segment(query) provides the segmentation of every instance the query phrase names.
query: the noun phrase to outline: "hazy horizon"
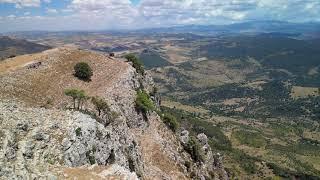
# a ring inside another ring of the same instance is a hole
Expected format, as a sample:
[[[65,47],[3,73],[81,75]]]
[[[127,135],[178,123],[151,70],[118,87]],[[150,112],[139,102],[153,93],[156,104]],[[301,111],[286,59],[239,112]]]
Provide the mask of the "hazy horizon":
[[[0,0],[0,32],[23,31],[72,31],[70,30],[85,31],[114,30],[123,30],[178,26],[189,25],[218,25],[238,23],[250,21],[270,20],[279,21],[304,23],[305,22],[320,22],[320,2],[316,0],[309,0],[305,1],[299,0],[290,1],[286,0],[249,0],[245,1],[233,0],[163,0],[69,0],[60,1],[52,0]]]

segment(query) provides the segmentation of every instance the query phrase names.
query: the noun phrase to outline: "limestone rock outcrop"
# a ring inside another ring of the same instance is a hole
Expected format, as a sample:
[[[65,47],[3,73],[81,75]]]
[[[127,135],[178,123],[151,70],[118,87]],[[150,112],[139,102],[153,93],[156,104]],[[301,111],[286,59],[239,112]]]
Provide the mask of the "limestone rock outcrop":
[[[211,170],[215,173],[224,169],[220,159],[213,154],[207,141],[207,137],[201,133],[197,138],[200,143],[204,158],[203,163],[194,163],[189,153],[185,151],[184,147],[189,141],[189,131],[182,131],[180,137],[170,131],[155,112],[150,112],[144,115],[136,109],[136,103],[137,89],[142,88],[149,93],[153,93],[154,85],[152,78],[147,73],[143,76],[137,73],[135,69],[127,63],[104,55],[76,49],[64,48],[59,48],[33,56],[42,62],[40,67],[31,70],[22,65],[11,67],[10,71],[0,73],[0,179],[75,179],[79,178],[102,179],[112,178],[117,179],[201,179],[209,177]],[[108,124],[101,123],[98,118],[94,116],[95,108],[89,103],[85,103],[83,112],[70,110],[68,105],[70,101],[63,93],[63,89],[75,87],[85,90],[89,96],[98,96],[104,99],[110,106],[110,111],[116,114]],[[82,82],[72,76],[72,68],[75,63],[86,60],[92,66],[94,74],[91,82]],[[160,103],[158,96],[153,96],[154,103],[158,108]],[[0,63],[0,67],[8,65]],[[30,62],[34,61],[31,57]]]

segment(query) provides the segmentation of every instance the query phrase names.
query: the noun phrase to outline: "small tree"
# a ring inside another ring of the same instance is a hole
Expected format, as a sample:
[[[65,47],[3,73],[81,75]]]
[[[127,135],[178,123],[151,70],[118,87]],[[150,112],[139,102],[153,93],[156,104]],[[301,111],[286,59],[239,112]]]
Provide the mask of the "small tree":
[[[103,112],[109,111],[110,108],[109,107],[107,103],[104,99],[97,97],[92,97],[91,101],[92,101],[93,104],[98,112],[99,117],[100,116],[102,111]]]
[[[133,66],[139,74],[144,75],[144,70],[143,63],[133,54],[129,54],[124,57],[130,62],[132,62]]]
[[[174,116],[170,114],[166,113],[162,118],[163,122],[174,132],[176,132],[179,126],[179,124],[175,116]]]
[[[82,109],[81,105],[83,102],[83,101],[87,99],[87,96],[84,90],[74,89],[66,89],[65,92],[64,92],[66,96],[70,96],[72,98],[73,102],[73,107],[74,109],[78,109],[78,111],[81,107]],[[76,106],[77,101],[78,103]]]
[[[79,79],[86,80],[90,80],[93,74],[93,72],[91,68],[88,64],[84,62],[79,62],[81,63],[78,63],[74,66],[75,76],[79,78]]]
[[[76,101],[78,94],[78,90],[76,89],[66,89],[64,93],[65,93],[66,96],[70,96],[73,100],[73,107],[75,110],[76,106]]]
[[[202,150],[198,141],[194,136],[191,136],[188,142],[185,147],[185,150],[191,155],[192,159],[196,162],[204,162],[204,159]]]
[[[78,109],[82,109],[83,104],[88,98],[89,100],[89,98],[83,90],[80,90],[78,93],[77,100],[78,98]]]

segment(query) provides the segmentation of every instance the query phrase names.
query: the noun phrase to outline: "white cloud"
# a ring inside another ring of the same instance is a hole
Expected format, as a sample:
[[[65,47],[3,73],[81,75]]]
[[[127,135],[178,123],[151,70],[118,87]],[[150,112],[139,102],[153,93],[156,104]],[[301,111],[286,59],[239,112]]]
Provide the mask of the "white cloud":
[[[294,21],[298,22],[303,21],[320,21],[320,0],[141,0],[139,4],[133,5],[130,0],[67,0],[71,3],[62,9],[51,9],[47,9],[48,17],[32,17],[27,20],[16,18],[6,22],[14,28],[23,27],[41,27],[52,30],[75,29],[103,29],[126,28],[137,28],[192,24],[224,24],[249,20],[275,20]],[[0,0],[0,3],[13,3],[21,7],[35,7],[40,6],[40,0]],[[50,0],[42,0],[42,2],[50,3]],[[5,17],[0,21],[4,22],[7,17]],[[63,16],[56,12],[62,12]]]
[[[14,15],[8,15],[7,18],[9,19],[13,19],[17,17]]]
[[[0,0],[0,3],[10,3],[15,4],[16,8],[29,7],[39,7],[41,3],[40,0]]]
[[[56,9],[47,8],[46,12],[50,14],[54,14],[58,13],[58,10]]]

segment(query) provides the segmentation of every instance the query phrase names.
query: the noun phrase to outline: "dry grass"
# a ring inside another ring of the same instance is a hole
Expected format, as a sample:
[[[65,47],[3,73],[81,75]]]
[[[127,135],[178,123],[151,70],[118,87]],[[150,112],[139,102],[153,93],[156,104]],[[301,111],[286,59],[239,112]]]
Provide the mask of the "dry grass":
[[[77,88],[85,90],[89,96],[103,95],[106,90],[106,88],[111,87],[114,82],[126,71],[129,66],[127,63],[111,59],[103,55],[82,50],[78,50],[73,48],[61,48],[57,49],[51,50],[39,54],[22,56],[15,58],[9,61],[1,62],[0,67],[1,72],[0,77],[0,98],[15,98],[24,102],[30,105],[35,105],[40,106],[45,105],[48,101],[60,107],[69,101],[64,94],[64,90],[68,88]],[[78,79],[73,76],[73,68],[75,64],[82,61],[87,63],[92,67],[94,74],[91,82],[85,82]],[[41,61],[42,65],[37,69],[27,69],[24,65],[33,61]]]
[[[189,112],[201,113],[205,114],[210,112],[209,111],[200,107],[196,107],[187,105],[184,105],[178,102],[170,101],[166,101],[166,100],[161,102],[161,105],[166,107],[179,109],[182,110]]]
[[[63,174],[60,175],[59,179],[74,180],[89,180],[87,179],[94,180],[123,180],[127,179],[123,176],[117,175],[119,176],[113,175],[115,176],[106,176],[104,175],[105,171],[108,171],[108,167],[102,166],[95,166],[91,168],[80,167],[78,168],[64,168],[63,170]]]
[[[37,54],[28,55],[24,55],[13,58],[6,59],[6,60],[0,63],[0,74],[8,73],[8,72],[17,70],[18,69],[23,67],[27,64],[34,61],[36,59],[38,59],[42,56],[41,53],[37,53]]]
[[[146,173],[144,178],[148,180],[152,180],[171,179],[180,179],[178,180],[188,179],[181,169],[178,164],[181,163],[174,160],[170,157],[171,154],[167,148],[172,148],[176,151],[178,151],[178,143],[175,138],[176,138],[174,134],[169,131],[165,126],[156,119],[151,118],[153,119],[149,119],[150,124],[149,128],[145,131],[141,133],[141,130],[133,131],[138,140],[140,147],[141,147],[142,157],[145,163],[145,169]]]
[[[310,87],[293,86],[292,89],[291,95],[294,99],[305,98],[309,96],[318,96],[319,94],[318,88]]]
[[[207,87],[218,86],[222,85],[226,83],[236,83],[244,81],[246,77],[246,75],[254,71],[255,70],[253,67],[249,67],[241,69],[237,69],[235,68],[229,67],[229,64],[223,61],[217,60],[206,60],[198,62],[192,64],[192,70],[184,71],[184,75],[185,74],[192,79],[191,82],[194,86],[199,87]]]
[[[191,49],[184,48],[177,46],[171,45],[167,45],[163,47],[165,51],[165,53],[168,57],[168,61],[173,64],[178,64],[189,61],[190,60],[189,56],[190,56]]]

